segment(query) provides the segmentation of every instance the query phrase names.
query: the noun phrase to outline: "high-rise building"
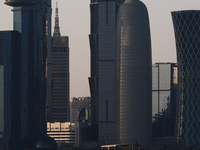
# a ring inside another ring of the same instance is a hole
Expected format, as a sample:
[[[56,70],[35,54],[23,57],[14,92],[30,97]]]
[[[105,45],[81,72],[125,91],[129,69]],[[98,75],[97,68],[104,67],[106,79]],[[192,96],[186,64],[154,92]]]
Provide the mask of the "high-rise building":
[[[21,115],[20,111],[21,105],[20,106],[21,98],[21,91],[20,87],[21,83],[21,76],[20,78],[21,70],[20,62],[21,60],[21,44],[20,33],[16,31],[1,31],[0,34],[0,149],[8,148],[12,150],[14,149],[18,150],[20,146],[21,141],[20,136],[21,138],[21,122],[18,120],[21,120]]]
[[[177,56],[178,70],[178,101],[177,106],[178,104],[177,111],[177,126],[176,134],[177,142],[181,142],[185,146],[191,143],[195,147],[200,148],[200,89],[200,33],[200,11],[196,10],[187,10],[183,11],[176,11],[172,12],[172,17],[174,28],[176,43]]]
[[[141,146],[145,148],[151,148],[152,142],[152,123],[151,119],[152,107],[152,75],[151,52],[151,41],[150,34],[149,19],[147,9],[145,5],[141,1],[137,0],[126,0],[120,7],[118,15],[117,24],[117,29],[116,33],[117,35],[116,42],[117,40],[116,59],[116,94],[115,127],[116,143],[122,144],[129,143],[133,143],[140,142]]]
[[[178,71],[178,67],[176,63],[157,63],[152,66],[152,132],[153,138],[168,137],[172,137],[173,140],[174,138],[175,125],[176,117],[176,103],[177,97]]]
[[[17,138],[21,140],[21,147],[33,147],[35,140],[42,135],[45,135],[47,130],[46,127],[46,121],[47,87],[47,56],[51,49],[51,0],[26,0],[28,1],[20,0],[6,0],[5,4],[12,6],[14,6],[13,10],[13,27],[15,31],[19,31],[21,34],[21,63],[20,61],[21,69],[21,88],[20,86],[21,91],[20,112],[21,118],[20,123],[21,127],[19,128],[21,136]]]
[[[48,112],[48,121],[51,122],[68,122],[70,121],[69,106],[69,41],[68,36],[61,36],[60,33],[59,21],[58,12],[58,8],[56,7],[55,25],[54,30],[52,41],[51,62],[52,72],[51,77],[52,79],[51,104],[50,108]]]
[[[92,126],[96,131],[96,140],[99,140],[99,143],[102,144],[115,143],[114,139],[115,107],[115,53],[116,25],[116,21],[118,9],[119,5],[125,0],[116,1],[112,0],[91,0],[90,8],[91,10],[91,33],[89,37],[90,38],[91,60],[91,76],[89,79],[90,88],[91,96],[91,120]]]

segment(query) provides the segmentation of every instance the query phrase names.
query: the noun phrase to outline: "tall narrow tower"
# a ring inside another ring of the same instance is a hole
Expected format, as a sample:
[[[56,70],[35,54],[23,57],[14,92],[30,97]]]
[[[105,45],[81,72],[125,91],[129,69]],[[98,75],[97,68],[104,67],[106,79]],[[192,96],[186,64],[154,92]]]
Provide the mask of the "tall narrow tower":
[[[33,147],[35,140],[39,137],[46,134],[46,116],[47,82],[47,74],[46,70],[47,64],[47,57],[48,53],[51,49],[51,0],[6,0],[5,3],[6,4],[13,7],[13,27],[15,31],[19,31],[21,34],[21,70],[20,74],[21,78],[21,97],[20,110],[21,120],[17,120],[21,122],[21,128],[17,129],[21,131],[21,137],[17,138],[21,140],[21,147]]]
[[[51,105],[48,116],[48,121],[51,122],[68,122],[70,121],[69,106],[69,41],[68,36],[61,36],[60,33],[58,10],[57,3],[56,6],[55,12],[56,13],[55,18],[55,23],[53,36],[52,43],[52,50],[51,54],[52,60],[51,67],[52,65],[52,100]]]
[[[116,21],[118,9],[119,5],[125,0],[116,0],[118,1],[110,0],[91,0],[90,9],[91,7],[91,32],[90,36],[91,62],[91,77],[89,78],[91,98],[91,121],[92,125],[96,130],[96,136],[100,144],[111,144],[115,143],[114,136],[115,132],[114,128],[115,124],[115,64],[115,54],[116,40],[115,42],[116,36]]]
[[[121,6],[119,10],[117,24],[117,35],[116,68],[116,107],[115,114],[116,139],[118,144],[133,143],[139,141],[142,147],[147,148],[151,147],[151,142],[152,137],[151,130],[152,125],[151,120],[152,108],[152,96],[151,61],[151,46],[150,31],[148,14],[147,9],[141,1],[137,0],[126,0]]]

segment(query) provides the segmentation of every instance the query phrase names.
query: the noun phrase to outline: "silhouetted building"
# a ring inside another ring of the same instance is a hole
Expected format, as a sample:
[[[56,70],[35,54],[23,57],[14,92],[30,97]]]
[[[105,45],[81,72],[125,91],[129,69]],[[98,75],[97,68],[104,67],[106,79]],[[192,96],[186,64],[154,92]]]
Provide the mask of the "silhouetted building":
[[[93,136],[94,134],[93,140],[99,140],[99,144],[105,144],[114,143],[114,135],[115,129],[114,131],[115,121],[115,57],[116,21],[118,9],[119,5],[125,0],[116,1],[110,0],[104,1],[106,0],[91,0],[90,8],[91,12],[91,32],[89,36],[90,40],[91,58],[91,76],[89,79],[91,98],[91,121],[92,129],[94,129]]]
[[[20,33],[16,31],[1,31],[0,34],[0,149],[7,147],[11,149],[19,149],[20,144],[21,130],[20,131],[21,125],[21,121],[20,123],[21,117],[20,109],[21,107],[21,91],[20,87],[21,83],[21,76],[20,78],[21,72],[20,73],[21,69],[20,63],[21,59],[21,40]]]
[[[117,24],[117,34],[116,43],[117,47],[116,52],[116,93],[115,124],[115,129],[116,143],[120,144],[133,143],[140,142],[141,146],[145,148],[151,148],[152,142],[152,125],[151,117],[152,109],[152,79],[151,44],[150,31],[148,14],[146,6],[142,2],[138,0],[126,0],[120,7],[118,15]],[[108,104],[108,111],[110,108]]]
[[[51,103],[50,107],[48,111],[48,121],[51,122],[68,122],[70,121],[69,106],[69,41],[68,36],[60,36],[59,18],[58,15],[58,9],[56,6],[56,11],[55,24],[53,36],[52,41],[51,62],[52,72],[51,77],[52,81],[51,90],[52,88],[51,95]]]
[[[89,97],[81,97],[77,98],[73,97],[70,100],[70,121],[71,123],[80,122],[86,122],[90,123],[91,117],[91,98]]]
[[[174,136],[176,116],[176,108],[177,94],[178,74],[178,68],[177,64],[173,63],[157,63],[152,66],[152,130],[153,138],[166,137],[172,137]]]
[[[21,34],[21,59],[20,66],[21,70],[20,75],[21,81],[19,89],[20,89],[21,100],[20,100],[19,104],[20,119],[16,121],[13,125],[19,123],[20,127],[17,129],[20,133],[20,137],[16,137],[12,140],[16,140],[20,139],[21,148],[26,147],[26,148],[34,146],[34,143],[37,138],[43,135],[46,135],[46,121],[47,87],[47,55],[51,47],[51,0],[30,0],[26,1],[22,0],[6,0],[5,3],[11,6],[18,6],[13,8],[13,26],[15,31],[19,31]],[[18,148],[13,145],[8,149],[12,149],[13,146],[15,150]]]
[[[200,74],[200,16],[200,11],[196,10],[187,10],[185,11],[176,11],[172,12],[172,17],[174,28],[176,43],[177,56],[178,70],[178,87],[177,120],[177,124],[176,137],[177,142],[181,142],[185,146],[191,143],[195,147],[200,148],[200,108]]]

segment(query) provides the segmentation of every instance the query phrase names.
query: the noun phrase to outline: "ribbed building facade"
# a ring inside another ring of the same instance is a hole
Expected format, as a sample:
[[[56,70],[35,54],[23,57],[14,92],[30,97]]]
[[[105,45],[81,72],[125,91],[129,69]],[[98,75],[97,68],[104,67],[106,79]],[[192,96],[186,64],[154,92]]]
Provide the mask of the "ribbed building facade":
[[[129,143],[134,143],[139,142],[143,148],[151,148],[152,140],[151,117],[152,111],[152,75],[151,52],[151,46],[150,31],[148,14],[147,9],[141,1],[137,0],[126,0],[121,6],[119,10],[117,24],[117,36],[116,65],[116,99],[115,122],[115,127],[116,143],[122,144]]]
[[[21,135],[16,139],[20,139],[20,144],[21,148],[28,147],[33,147],[35,141],[39,137],[46,134],[46,119],[47,85],[47,56],[49,51],[51,51],[51,0],[34,0],[25,1],[19,0],[15,1],[11,0],[6,0],[6,4],[8,4],[11,6],[17,6],[12,9],[13,13],[13,30],[21,32],[21,63],[20,61],[21,73],[20,71],[21,82],[20,86],[21,92],[20,111],[20,120],[16,120],[20,122],[20,126],[19,130]]]
[[[155,63],[157,64],[153,64],[152,69],[152,136],[153,138],[170,137],[173,139],[175,130],[176,112],[177,93],[178,75],[178,67],[176,63]]]
[[[56,13],[54,31],[52,41],[51,62],[51,66],[52,72],[51,77],[52,81],[51,90],[52,88],[51,95],[51,104],[48,111],[48,121],[51,122],[68,122],[70,121],[69,100],[69,40],[68,36],[61,36],[60,33],[59,20],[58,13],[58,9],[56,6]]]
[[[125,0],[118,1],[112,0],[91,0],[90,8],[91,10],[91,33],[89,36],[90,40],[91,58],[91,76],[89,79],[90,88],[91,96],[91,118],[92,128],[97,132],[93,132],[95,135],[93,139],[98,140],[100,144],[104,144],[115,143],[114,137],[115,109],[115,57],[116,21],[118,9],[119,5]]]
[[[185,11],[178,11],[172,12],[172,17],[174,28],[176,43],[177,56],[178,70],[178,101],[177,106],[178,104],[177,111],[177,127],[176,134],[177,142],[181,142],[185,146],[191,143],[195,147],[200,148],[200,89],[200,11],[196,10],[187,10]]]

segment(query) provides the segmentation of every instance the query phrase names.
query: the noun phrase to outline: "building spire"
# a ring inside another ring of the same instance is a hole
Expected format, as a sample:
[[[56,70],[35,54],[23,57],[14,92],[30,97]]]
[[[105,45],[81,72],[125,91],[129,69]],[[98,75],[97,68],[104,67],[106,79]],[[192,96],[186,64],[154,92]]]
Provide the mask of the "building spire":
[[[56,1],[56,7],[55,11],[56,9],[55,14],[56,12],[55,17],[55,23],[53,36],[56,37],[54,36],[59,37],[60,37],[60,30],[59,23],[58,10],[58,5]]]

